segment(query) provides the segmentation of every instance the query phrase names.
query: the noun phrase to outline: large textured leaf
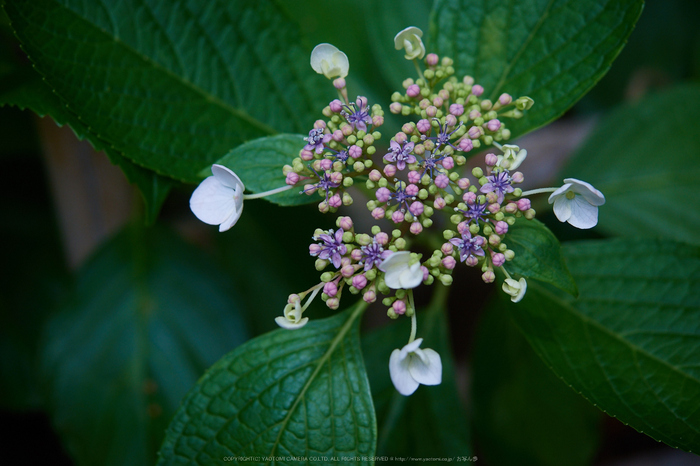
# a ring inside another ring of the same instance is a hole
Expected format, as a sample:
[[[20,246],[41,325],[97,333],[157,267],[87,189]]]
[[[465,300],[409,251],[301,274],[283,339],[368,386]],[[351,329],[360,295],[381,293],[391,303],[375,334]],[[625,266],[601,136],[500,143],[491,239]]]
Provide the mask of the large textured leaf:
[[[607,203],[599,208],[599,228],[609,234],[625,236],[646,235],[672,235],[675,239],[696,244],[700,242],[700,200],[695,194],[700,176],[700,85],[687,85],[650,96],[634,104],[623,106],[603,119],[566,168],[564,174],[588,181],[605,194]]]
[[[196,250],[166,232],[129,228],[109,243],[81,270],[74,296],[48,323],[42,348],[42,373],[53,422],[77,464],[132,465],[153,465],[167,423],[187,391],[208,366],[245,339],[244,325],[238,316],[224,276]]]
[[[259,138],[236,147],[216,162],[234,170],[244,183],[247,190],[257,193],[286,186],[282,168],[286,164],[291,164],[292,160],[298,156],[300,151],[306,144],[302,135],[281,134],[274,136]],[[298,187],[264,198],[270,201],[282,205],[300,205],[319,201],[318,196],[301,195],[302,187]],[[204,174],[211,174],[207,168]]]
[[[253,462],[259,464],[308,464],[329,463],[331,457],[348,459],[342,464],[370,464],[365,457],[375,455],[376,427],[373,406],[359,342],[359,317],[365,307],[363,303],[333,317],[314,321],[295,331],[279,329],[252,340],[227,355],[210,368],[185,399],[169,427],[161,450],[159,464],[211,464],[226,460],[238,465]]]
[[[486,2],[474,0],[437,0],[432,18],[431,38],[440,55],[447,55],[455,59],[455,68],[459,76],[466,74],[473,76],[485,89],[485,96],[495,100],[503,91],[518,97],[526,94],[535,100],[535,106],[520,120],[507,120],[514,137],[535,129],[557,118],[577,101],[605,74],[624,45],[642,10],[643,0],[513,0],[502,2]]]
[[[472,452],[466,412],[460,402],[455,379],[447,326],[446,311],[442,305],[436,303],[426,309],[418,311],[418,337],[424,338],[422,348],[432,348],[440,354],[443,366],[443,382],[437,386],[420,386],[416,392],[408,397],[398,394],[390,379],[388,362],[391,352],[407,343],[410,332],[410,319],[402,318],[363,336],[363,348],[377,414],[379,434],[377,455],[387,457],[420,457],[424,458],[455,456],[470,457]],[[439,294],[445,296],[445,289],[440,285]]]
[[[23,109],[29,109],[41,116],[50,115],[60,125],[68,124],[81,140],[87,138],[97,150],[104,150],[112,162],[121,168],[130,182],[137,185],[142,195],[146,205],[145,215],[147,223],[153,223],[170,190],[175,183],[172,179],[160,175],[152,171],[135,164],[115,148],[98,137],[90,134],[90,128],[74,113],[70,111],[66,105],[51,89],[36,71],[27,66],[21,66],[4,76],[0,84],[0,105],[11,105]]]
[[[617,239],[601,241],[582,242],[565,248],[565,255],[581,292],[578,300],[534,284],[522,302],[512,308],[512,315],[535,350],[562,379],[600,408],[640,431],[672,446],[691,451],[700,450],[700,413],[697,402],[700,397],[700,265],[700,249],[670,240]]]
[[[325,102],[318,94],[332,95],[330,84],[309,68],[307,51],[301,47],[298,30],[273,1],[207,1],[110,0],[99,2],[85,2],[78,0],[34,0],[8,2],[6,9],[23,47],[47,83],[67,107],[89,126],[89,137],[102,139],[137,164],[176,179],[196,181],[198,172],[241,142],[281,131],[303,132],[314,121],[311,112],[318,112]]]
[[[473,359],[472,403],[474,436],[486,462],[497,465],[544,466],[576,465],[585,466],[591,464],[598,445],[600,411],[568,387],[552,373],[530,347],[520,331],[507,314],[502,303],[506,298],[503,293],[498,293],[482,317],[479,324]]]
[[[509,272],[529,278],[533,278],[553,285],[575,296],[577,292],[576,283],[567,268],[566,263],[562,255],[560,243],[550,230],[543,224],[536,220],[527,220],[521,217],[509,230],[505,239],[507,246],[516,253],[513,261],[506,264],[506,268]]]

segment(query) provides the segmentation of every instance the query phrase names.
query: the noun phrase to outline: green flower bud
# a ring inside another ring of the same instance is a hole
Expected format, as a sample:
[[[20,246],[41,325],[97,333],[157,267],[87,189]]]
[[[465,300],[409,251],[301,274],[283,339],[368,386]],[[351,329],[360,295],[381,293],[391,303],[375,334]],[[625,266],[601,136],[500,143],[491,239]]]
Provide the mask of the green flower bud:
[[[432,285],[434,282],[434,277],[431,275],[429,275],[427,279],[423,282],[427,285]]]
[[[366,153],[371,156],[372,155],[376,152],[376,147],[374,146],[370,146],[365,149],[365,151]]]
[[[405,239],[401,238],[397,238],[394,243],[397,248],[401,250],[405,249],[406,247],[406,243]]]
[[[450,286],[453,282],[453,278],[451,275],[445,274],[441,274],[443,275],[440,275],[439,279],[444,286]]]
[[[515,256],[515,255],[514,251],[507,249],[508,250],[504,251],[504,255],[507,261],[512,261]]]
[[[499,211],[494,216],[495,220],[497,221],[501,221],[505,217],[504,213]]]
[[[398,299],[403,299],[406,295],[406,290],[400,289],[395,291],[395,297]]]
[[[493,142],[493,137],[490,135],[486,135],[482,136],[482,139],[486,145],[491,145]]]
[[[349,286],[349,289],[350,293],[354,295],[359,293],[360,290],[359,290],[353,286]]]
[[[394,238],[400,238],[401,236],[401,231],[398,229],[394,229],[392,232],[393,239]]]
[[[373,164],[372,160],[368,159],[364,161],[365,168],[371,168]]]
[[[366,246],[372,243],[372,238],[367,234],[357,234],[355,238],[355,241],[362,246]]]
[[[316,259],[315,264],[315,268],[317,271],[321,271],[326,268],[329,262],[326,260],[320,259]]]
[[[368,281],[369,282],[373,281],[375,278],[376,280],[377,272],[376,268],[372,268],[367,272],[365,272],[365,275]]]
[[[433,224],[433,220],[427,218],[422,221],[423,228],[430,228]]]
[[[394,308],[389,307],[387,311],[387,315],[389,318],[394,320],[398,318],[399,317],[393,309]]]
[[[327,283],[333,280],[335,274],[331,272],[324,272],[320,277],[322,282]]]
[[[424,189],[420,189],[418,193],[418,198],[422,200],[424,200],[428,198],[429,197],[429,193],[428,190]]]
[[[448,177],[451,181],[455,182],[456,181],[460,178],[460,174],[455,172],[451,172]]]
[[[476,235],[480,232],[480,228],[478,224],[474,223],[469,226],[469,230],[472,235]]]
[[[450,221],[454,224],[458,224],[464,219],[463,215],[459,214],[455,214],[450,217]]]
[[[344,206],[348,206],[353,204],[353,199],[352,197],[349,193],[345,192],[344,192],[342,196],[342,203]]]
[[[483,229],[483,232],[484,236],[488,236],[492,234],[493,232],[493,230],[491,226],[489,225],[485,225]]]
[[[368,210],[372,211],[373,210],[377,207],[377,201],[373,200],[369,200],[366,205],[368,209]]]
[[[453,203],[454,201],[455,200],[453,195],[452,194],[448,194],[444,196],[444,199],[447,205],[449,205]]]
[[[516,98],[515,104],[517,109],[520,110],[527,110],[531,108],[535,101],[531,98],[526,96],[524,96],[517,99]]]
[[[391,306],[392,304],[396,299],[395,297],[386,297],[382,300],[382,304],[386,306]]]
[[[423,215],[426,217],[431,217],[434,213],[434,209],[430,206],[426,206],[428,205],[424,206],[424,210]],[[419,193],[420,195],[420,192]]]
[[[388,181],[387,179],[382,177],[377,183],[379,187],[387,187],[388,185]]]
[[[449,240],[453,238],[455,236],[455,232],[452,230],[444,230],[443,232],[443,236],[445,240]]]
[[[343,233],[342,240],[345,243],[351,243],[355,240],[353,232],[347,231]]]
[[[482,169],[480,167],[476,167],[472,169],[472,175],[477,178],[479,179],[484,178],[484,174]]]
[[[428,261],[429,268],[430,267],[437,267],[440,265],[441,259],[438,257],[432,256]]]

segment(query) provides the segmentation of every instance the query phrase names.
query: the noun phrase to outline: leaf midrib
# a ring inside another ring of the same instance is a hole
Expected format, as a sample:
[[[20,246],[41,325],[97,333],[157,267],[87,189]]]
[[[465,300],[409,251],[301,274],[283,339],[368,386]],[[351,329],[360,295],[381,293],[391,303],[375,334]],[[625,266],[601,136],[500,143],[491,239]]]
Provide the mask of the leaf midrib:
[[[187,80],[173,72],[150,57],[142,53],[116,36],[109,34],[106,30],[98,28],[96,25],[66,6],[61,4],[54,0],[54,3],[94,30],[118,44],[133,55],[152,66],[170,78],[199,95],[205,100],[221,108],[225,111],[233,116],[242,120],[261,131],[271,135],[278,133],[275,129],[261,122],[250,115],[246,112],[237,108],[222,100],[217,96],[208,92],[202,88]],[[43,72],[42,74],[46,79],[47,77]]]

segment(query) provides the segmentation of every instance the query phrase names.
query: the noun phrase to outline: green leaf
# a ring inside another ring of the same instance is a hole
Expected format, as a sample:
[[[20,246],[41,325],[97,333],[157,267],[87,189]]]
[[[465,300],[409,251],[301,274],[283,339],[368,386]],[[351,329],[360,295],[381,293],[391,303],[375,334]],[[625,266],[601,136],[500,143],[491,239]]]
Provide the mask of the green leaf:
[[[513,261],[506,263],[505,267],[511,274],[515,274],[549,283],[575,296],[578,292],[575,281],[567,268],[558,239],[554,235],[545,225],[537,220],[527,220],[520,217],[509,229],[504,241],[510,249],[516,253]]]
[[[474,435],[484,458],[490,464],[509,464],[541,466],[577,465],[584,466],[591,464],[597,451],[601,413],[558,379],[533,351],[517,327],[506,313],[503,293],[499,293],[480,319],[473,357],[472,407]]]
[[[130,182],[137,185],[146,205],[145,215],[147,224],[152,224],[155,220],[162,205],[171,189],[176,183],[171,179],[139,166],[129,160],[110,144],[93,134],[88,126],[60,100],[38,73],[28,66],[22,66],[15,69],[3,78],[0,84],[0,105],[11,105],[23,109],[29,109],[41,116],[50,115],[60,127],[67,123],[73,130],[78,138],[82,140],[87,138],[97,150],[104,150],[112,162],[120,167]]]
[[[700,395],[700,292],[700,248],[668,240],[633,239],[582,242],[564,248],[567,260],[580,289],[579,300],[535,284],[529,288],[524,301],[511,307],[512,315],[535,350],[562,379],[600,408],[643,433],[677,448],[693,451],[700,450],[700,411],[696,408]]]
[[[454,58],[457,76],[470,75],[486,89],[484,96],[494,101],[505,91],[515,98],[526,95],[534,99],[535,105],[519,120],[508,120],[507,124],[514,138],[555,120],[591,89],[608,70],[625,43],[642,11],[643,0],[537,0],[498,2],[486,2],[474,0],[438,0],[434,9],[431,26],[431,42],[437,49],[439,55]]]
[[[5,7],[24,49],[50,87],[67,107],[90,127],[89,137],[105,141],[134,163],[175,179],[195,182],[199,172],[233,147],[245,141],[278,132],[304,132],[313,121],[311,115],[323,107],[333,90],[328,82],[309,68],[308,48],[302,48],[299,30],[282,12],[275,2],[267,0],[255,2],[217,0],[208,2],[139,0],[88,2],[77,0],[37,0],[29,2],[11,2]]]
[[[236,147],[215,163],[229,167],[240,177],[247,189],[254,193],[258,193],[286,186],[282,169],[284,165],[291,164],[292,160],[299,155],[300,150],[306,145],[302,135],[282,134],[274,136],[259,138]],[[300,195],[304,187],[295,187],[289,190],[264,198],[270,201],[283,206],[296,205],[319,202],[319,196]],[[203,172],[207,177],[211,174],[209,167]]]
[[[700,151],[700,85],[687,85],[646,97],[638,102],[621,107],[602,120],[565,169],[563,173],[590,182],[606,196],[606,203],[599,208],[599,229],[613,235],[627,236],[646,235],[672,235],[675,239],[696,244],[700,242],[700,200],[694,194],[700,174],[698,155]],[[669,157],[660,153],[669,149]],[[672,149],[668,148],[671,137]]]
[[[143,230],[133,227],[124,231],[101,249],[80,272],[74,297],[61,308],[48,323],[42,348],[42,372],[53,422],[77,464],[132,465],[153,464],[167,424],[185,394],[207,367],[246,338],[244,326],[238,315],[224,275],[196,250],[172,235],[160,230]]]
[[[306,457],[305,464],[319,463],[313,457],[326,457],[322,462],[330,463],[330,457],[351,458],[343,464],[370,464],[354,458],[375,455],[376,427],[373,407],[359,343],[359,318],[366,305],[362,303],[333,317],[312,321],[304,327],[293,331],[280,329],[253,339],[227,355],[210,368],[185,399],[170,425],[160,452],[160,464],[210,464],[221,461],[226,457],[234,457],[232,463],[245,463],[243,457],[258,457],[255,462],[267,464],[300,464],[288,457]]]
[[[386,325],[363,336],[362,343],[378,419],[379,435],[377,455],[381,456],[420,457],[471,456],[472,452],[466,412],[460,401],[456,385],[445,308],[437,299],[425,310],[418,310],[418,337],[424,338],[422,348],[432,348],[440,354],[443,366],[442,384],[435,386],[420,386],[416,392],[408,397],[399,394],[390,380],[388,362],[392,351],[406,345],[410,332],[410,319],[404,318]],[[435,291],[444,297],[447,291],[441,286]]]

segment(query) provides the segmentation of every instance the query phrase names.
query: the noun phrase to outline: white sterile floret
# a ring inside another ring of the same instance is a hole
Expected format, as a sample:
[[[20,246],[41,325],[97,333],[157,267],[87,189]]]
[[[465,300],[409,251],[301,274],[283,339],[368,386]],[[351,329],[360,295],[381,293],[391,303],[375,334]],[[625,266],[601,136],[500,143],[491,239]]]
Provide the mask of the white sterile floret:
[[[419,286],[423,280],[423,273],[419,260],[411,265],[411,253],[407,251],[395,252],[385,259],[378,266],[379,270],[385,272],[384,282],[390,289],[410,289]]]
[[[426,49],[421,39],[423,34],[422,30],[416,27],[411,26],[399,32],[394,38],[396,51],[404,48],[406,52],[405,59],[412,60],[416,58],[421,59],[425,56]]]
[[[349,62],[347,56],[333,45],[325,43],[321,43],[312,50],[310,62],[311,66],[317,73],[321,74],[330,79],[338,78],[343,78],[347,76],[349,71]]]
[[[511,296],[511,301],[515,303],[520,302],[526,293],[527,285],[525,278],[521,278],[517,281],[511,278],[507,278],[504,282],[502,288],[505,293]]]
[[[419,348],[423,340],[422,338],[418,338],[401,349],[396,349],[391,353],[389,364],[390,375],[392,382],[399,393],[405,396],[410,395],[415,392],[420,384],[427,385],[437,385],[441,383],[442,375],[442,365],[440,355],[435,351],[429,348],[423,349]]]
[[[593,228],[597,224],[598,218],[598,206],[605,204],[605,198],[603,194],[588,183],[572,178],[568,178],[564,180],[565,184],[552,193],[549,198],[549,203],[553,205],[554,212],[559,221],[569,223],[576,228],[585,229]]]
[[[520,149],[519,146],[515,145],[504,144],[502,147],[503,155],[498,156],[497,166],[499,166],[509,170],[515,170],[520,166],[527,156],[527,151],[524,149]]]
[[[190,208],[197,218],[203,222],[212,225],[219,225],[219,231],[223,232],[233,227],[242,214],[244,185],[238,176],[231,170],[224,166],[214,164],[212,168],[212,175],[203,180],[193,193],[190,200]]]
[[[309,320],[309,317],[302,317],[303,310],[299,301],[298,300],[293,303],[287,304],[284,309],[283,316],[279,316],[275,318],[275,322],[281,327],[290,330],[298,329],[306,325]]]

